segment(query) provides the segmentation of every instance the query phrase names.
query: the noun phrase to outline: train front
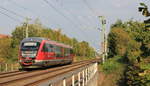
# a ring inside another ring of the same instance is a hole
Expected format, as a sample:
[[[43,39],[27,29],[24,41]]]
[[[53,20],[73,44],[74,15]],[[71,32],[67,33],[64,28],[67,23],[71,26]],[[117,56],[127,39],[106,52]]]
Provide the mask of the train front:
[[[21,42],[20,49],[19,61],[21,66],[23,67],[21,68],[31,68],[35,67],[35,60],[38,53],[39,48],[40,46],[40,42],[35,41],[33,40],[29,40],[29,38],[27,39],[25,39]]]

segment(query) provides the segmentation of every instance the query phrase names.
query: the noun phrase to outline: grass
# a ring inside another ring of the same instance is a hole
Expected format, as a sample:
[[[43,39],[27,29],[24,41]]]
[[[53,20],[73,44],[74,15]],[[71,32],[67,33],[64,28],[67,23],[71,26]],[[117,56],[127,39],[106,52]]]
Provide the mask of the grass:
[[[122,60],[122,57],[117,56],[112,58],[111,58],[107,60],[104,64],[99,65],[99,67],[101,70],[102,71],[107,74],[115,72],[119,72],[125,69],[124,68],[125,65]]]
[[[103,78],[103,84],[102,82],[101,86],[124,86],[124,80],[123,82],[125,67],[126,69],[126,65],[123,61],[123,58],[118,56],[115,56],[115,57],[108,59],[104,64],[100,64],[99,67],[100,74],[103,74],[104,78],[103,76],[104,80]]]

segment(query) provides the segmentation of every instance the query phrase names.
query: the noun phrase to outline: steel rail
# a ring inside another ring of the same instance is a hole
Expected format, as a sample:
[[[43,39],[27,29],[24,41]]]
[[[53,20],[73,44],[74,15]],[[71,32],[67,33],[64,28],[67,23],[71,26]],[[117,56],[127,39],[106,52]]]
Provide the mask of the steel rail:
[[[27,71],[16,71],[18,72],[7,73],[3,75],[0,75],[0,78],[10,77],[22,74],[27,73]]]
[[[15,71],[5,72],[0,72],[0,75],[6,74],[10,73],[19,72],[19,70],[13,70]]]

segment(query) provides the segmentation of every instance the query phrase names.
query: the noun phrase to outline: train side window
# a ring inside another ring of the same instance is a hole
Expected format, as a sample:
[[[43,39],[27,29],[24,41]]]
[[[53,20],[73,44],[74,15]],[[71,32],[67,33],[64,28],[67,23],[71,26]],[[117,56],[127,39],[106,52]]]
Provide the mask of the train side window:
[[[70,53],[68,48],[65,48],[65,56],[68,56]]]
[[[48,52],[48,45],[45,43],[43,47],[42,51],[47,52]]]
[[[70,54],[73,54],[73,50],[71,48],[70,50]]]
[[[61,47],[57,46],[55,46],[56,57],[61,57]]]
[[[45,43],[43,47],[42,51],[47,52],[54,52],[54,46],[50,44],[46,43]]]
[[[67,50],[69,56],[70,53],[70,49]]]
[[[54,52],[54,46],[50,44],[49,45],[49,52]]]

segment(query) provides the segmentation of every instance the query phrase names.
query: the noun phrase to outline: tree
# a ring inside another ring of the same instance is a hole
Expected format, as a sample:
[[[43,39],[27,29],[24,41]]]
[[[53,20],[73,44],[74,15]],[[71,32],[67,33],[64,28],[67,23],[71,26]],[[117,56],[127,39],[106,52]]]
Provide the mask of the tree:
[[[12,54],[14,54],[10,51],[12,51],[11,46],[11,38],[2,38],[4,39],[0,39],[0,57],[6,59],[11,59],[12,58]]]
[[[137,58],[140,58],[147,55],[142,55],[145,53],[149,51],[149,46],[147,46],[147,42],[148,43],[150,43],[150,35],[149,37],[150,32],[148,31],[144,28],[144,24],[140,22],[129,20],[131,21],[125,22],[119,21],[118,23],[118,21],[114,24],[113,24],[110,32],[108,38],[109,57],[112,57],[118,55],[122,57],[126,57],[124,58],[132,63],[136,62],[137,60]],[[146,45],[144,45],[145,43]]]
[[[126,32],[121,28],[113,28],[111,31],[111,32],[108,37],[108,42],[109,52],[109,56],[112,57],[115,55],[124,56],[127,50],[128,44],[129,44],[129,40],[131,40],[128,33]]]
[[[148,10],[148,6],[143,3],[140,3],[141,6],[143,6],[138,8],[139,12],[142,12],[142,15],[146,17],[149,17],[150,16],[150,12]]]

